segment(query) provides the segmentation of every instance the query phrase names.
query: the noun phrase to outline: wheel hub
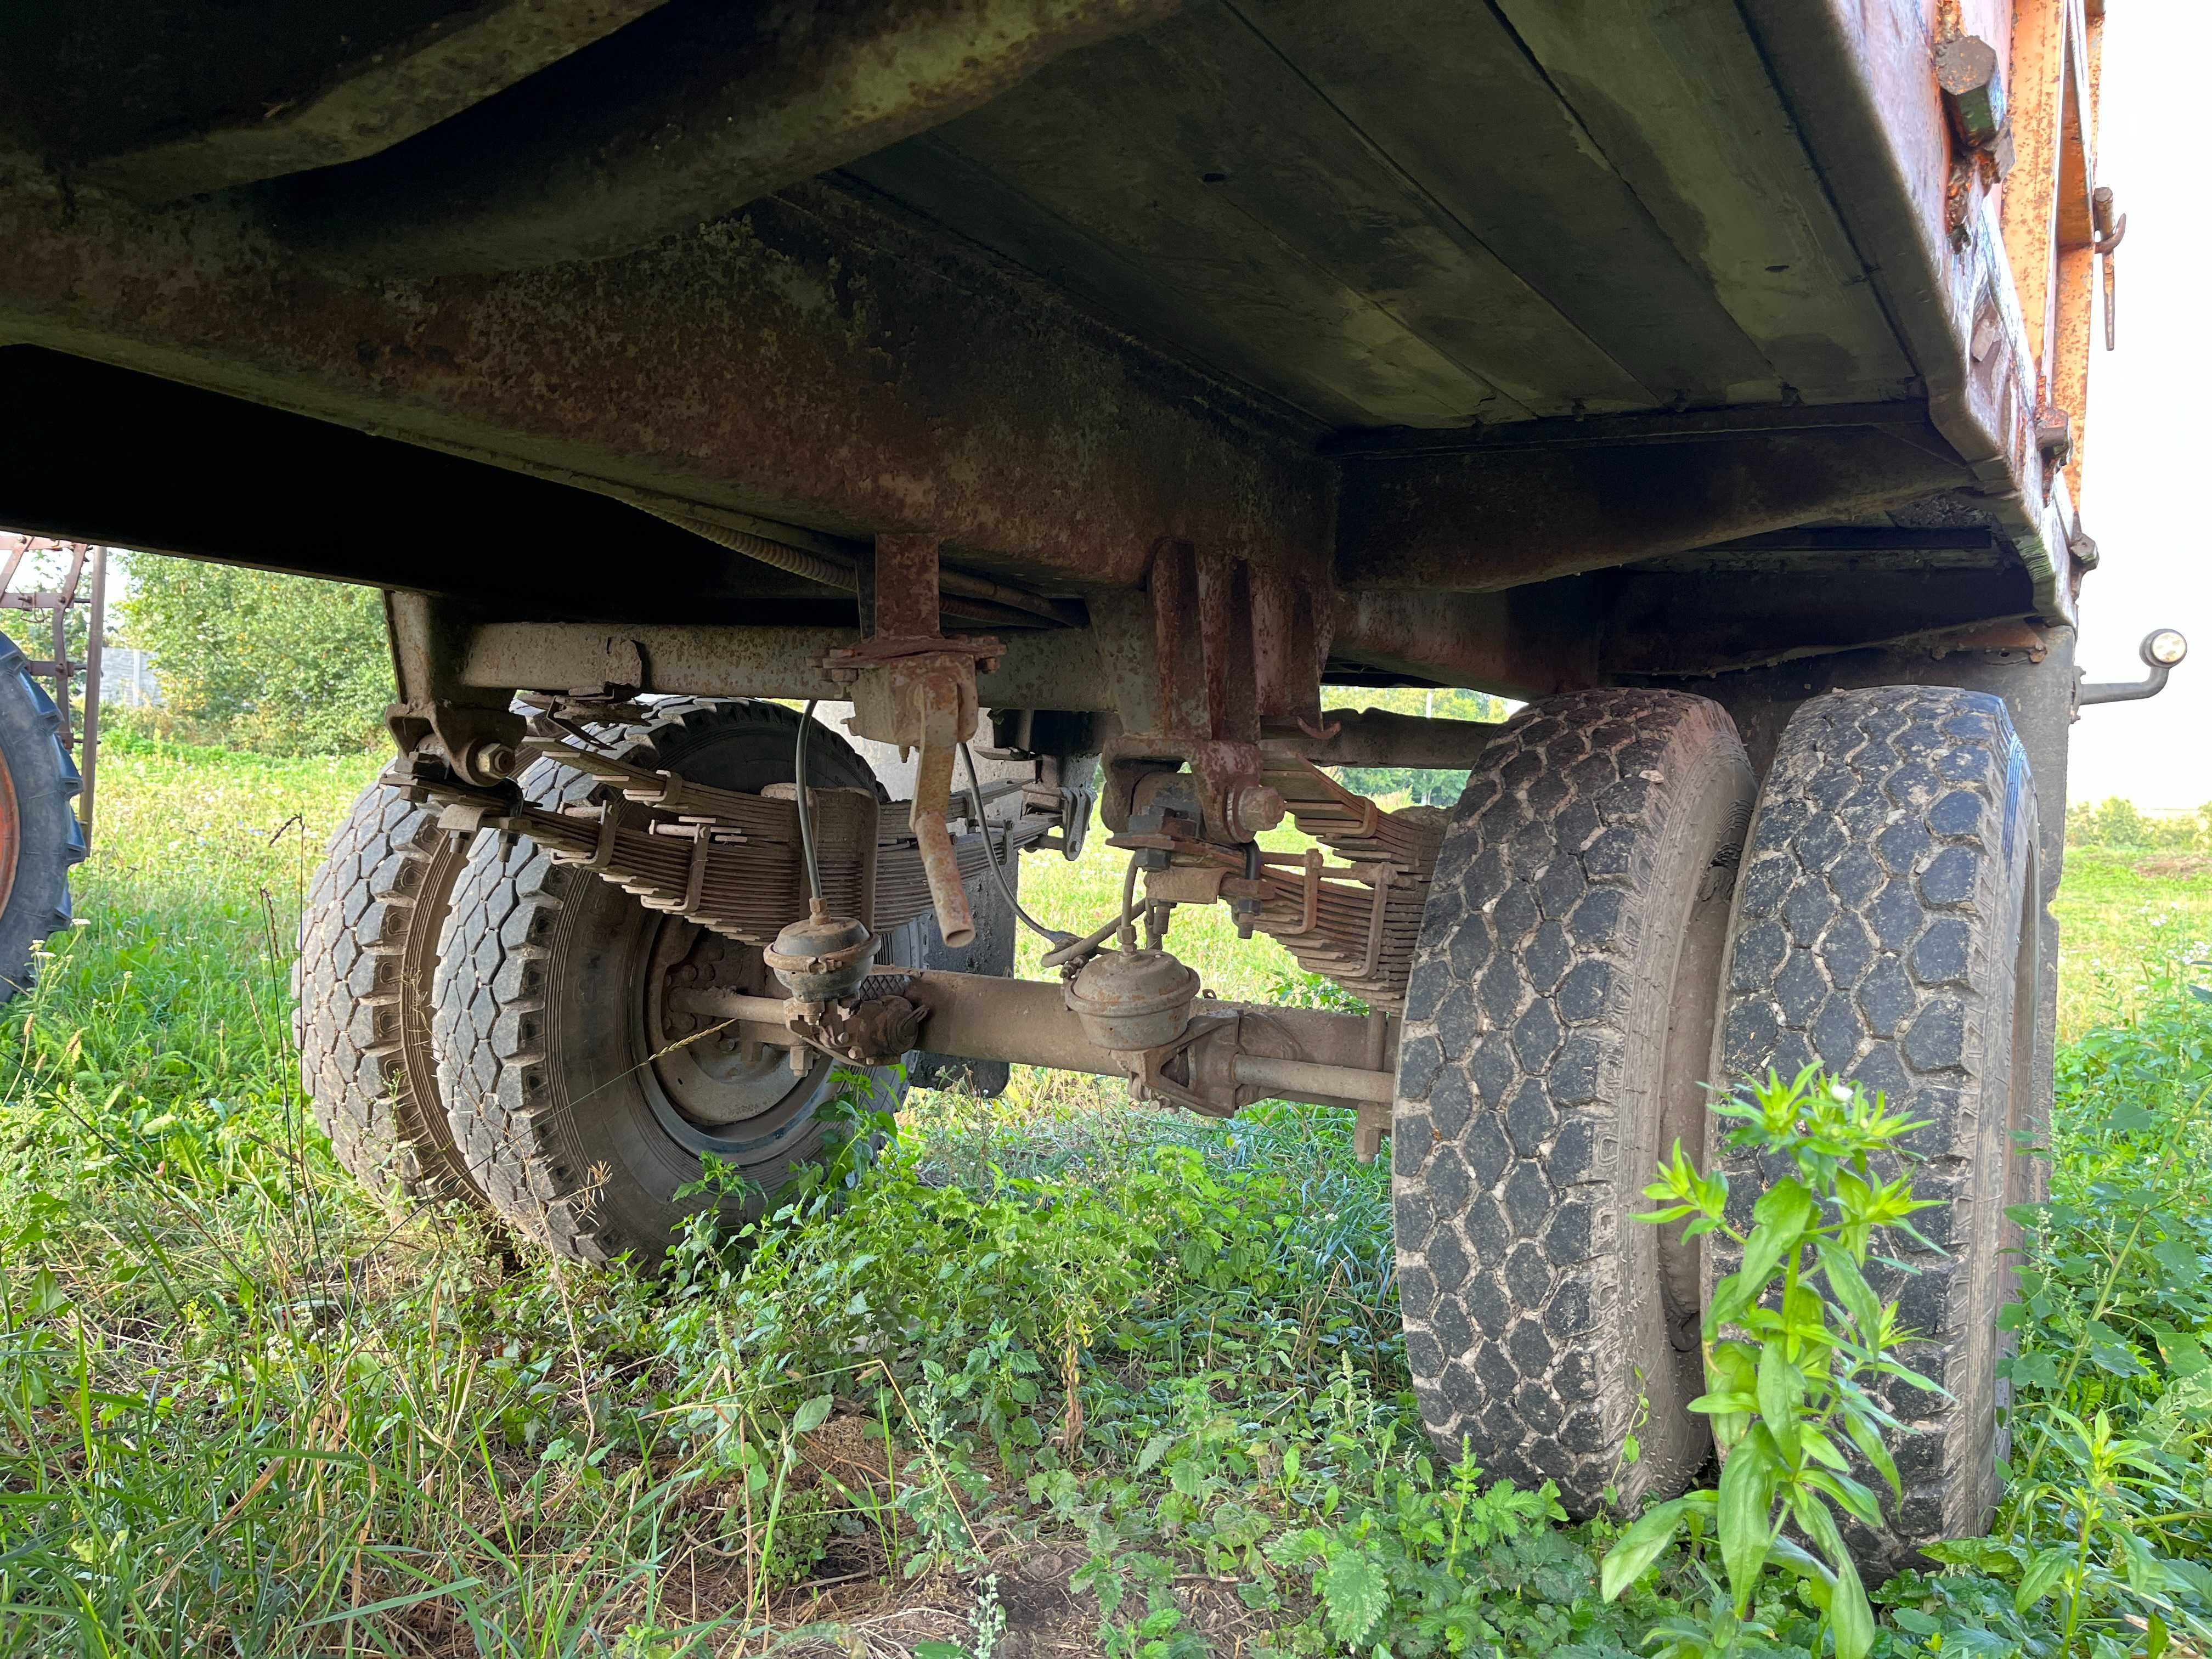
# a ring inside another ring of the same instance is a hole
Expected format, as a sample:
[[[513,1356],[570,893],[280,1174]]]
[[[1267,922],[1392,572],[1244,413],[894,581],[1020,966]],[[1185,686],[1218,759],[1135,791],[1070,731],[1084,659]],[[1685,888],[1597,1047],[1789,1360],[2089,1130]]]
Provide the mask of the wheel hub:
[[[726,988],[757,994],[775,994],[757,950],[673,918],[659,927],[644,978],[644,1028],[650,1069],[671,1105],[684,1118],[702,1128],[717,1129],[751,1121],[774,1110],[805,1081],[790,1070],[787,1050],[749,1042],[709,1017],[685,1013],[668,1007],[669,993],[679,989]]]

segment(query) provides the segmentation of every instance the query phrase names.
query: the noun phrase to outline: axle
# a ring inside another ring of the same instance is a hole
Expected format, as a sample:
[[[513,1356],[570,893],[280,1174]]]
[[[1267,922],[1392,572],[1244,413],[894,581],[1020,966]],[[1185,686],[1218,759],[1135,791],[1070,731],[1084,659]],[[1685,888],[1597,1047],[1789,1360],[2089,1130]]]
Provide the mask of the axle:
[[[1176,1083],[1227,1113],[1238,1090],[1325,1105],[1388,1105],[1395,1087],[1396,1023],[1389,1018],[1209,1000],[1203,1001]],[[1057,983],[931,970],[903,975],[896,993],[921,1011],[919,1041],[933,1053],[1105,1075],[1124,1075],[1128,1068],[1121,1055],[1093,1044]],[[743,1038],[791,1048],[806,1042],[788,1023],[790,1006],[784,1000],[718,988],[682,988],[668,993],[668,1006],[676,1012],[737,1023]]]

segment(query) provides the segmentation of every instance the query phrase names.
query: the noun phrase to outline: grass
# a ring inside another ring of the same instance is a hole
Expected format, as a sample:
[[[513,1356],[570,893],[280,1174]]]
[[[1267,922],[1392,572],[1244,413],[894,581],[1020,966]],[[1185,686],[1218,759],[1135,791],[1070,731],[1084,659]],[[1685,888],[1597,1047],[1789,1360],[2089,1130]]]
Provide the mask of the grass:
[[[2064,878],[2054,909],[2062,928],[2060,1039],[2071,1042],[2117,1010],[2136,1006],[2150,968],[2170,953],[2172,941],[2212,939],[2212,854],[2167,849],[2077,843],[2068,849]]]
[[[665,1275],[577,1273],[502,1244],[466,1214],[381,1210],[335,1170],[299,1096],[289,1034],[289,951],[306,873],[375,761],[269,762],[131,744],[105,759],[100,846],[78,882],[80,917],[32,996],[9,1007],[0,1073],[0,1655],[623,1656],[1092,1651],[1134,1656],[1463,1652],[1625,1655],[1703,1589],[1698,1553],[1673,1553],[1617,1603],[1597,1595],[1595,1566],[1614,1528],[1557,1525],[1549,1500],[1435,1462],[1411,1410],[1392,1295],[1387,1173],[1352,1160],[1348,1122],[1318,1109],[1264,1107],[1224,1125],[1133,1107],[1092,1080],[1027,1073],[1000,1103],[915,1095],[883,1161],[754,1241],[687,1236]],[[2211,1158],[2203,1108],[2212,1052],[2206,1006],[2159,963],[2191,921],[2135,855],[2096,854],[2073,862],[2056,1195],[2014,1360],[2014,1492],[1990,1540],[1962,1547],[1952,1571],[1887,1589],[1877,1652],[2199,1653],[2211,1559]],[[1311,994],[1271,945],[1236,940],[1225,915],[1179,919],[1175,943],[1225,995]],[[1024,864],[1030,906],[1071,927],[1111,911],[1119,870],[1104,851]],[[1806,1651],[1818,1622],[1780,1585],[1761,1592],[1765,1651]]]

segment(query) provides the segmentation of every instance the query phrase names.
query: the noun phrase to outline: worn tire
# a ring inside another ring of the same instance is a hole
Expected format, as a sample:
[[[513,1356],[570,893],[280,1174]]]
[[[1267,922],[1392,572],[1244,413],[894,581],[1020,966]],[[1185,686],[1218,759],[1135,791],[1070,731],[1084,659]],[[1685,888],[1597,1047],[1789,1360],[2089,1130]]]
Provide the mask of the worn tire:
[[[787,1092],[775,1094],[764,1073],[757,1085],[774,1103],[743,1122],[711,1132],[678,1113],[633,1008],[659,928],[684,925],[647,910],[632,896],[576,866],[556,865],[526,839],[512,847],[483,836],[459,880],[440,952],[434,1029],[441,1085],[454,1139],[496,1210],[525,1234],[570,1259],[603,1263],[627,1253],[657,1258],[685,1218],[709,1200],[676,1195],[702,1176],[702,1153],[710,1152],[769,1193],[821,1151],[829,1129],[817,1112],[841,1092],[826,1057]],[[752,791],[789,778],[798,713],[765,702],[664,705],[631,757],[720,787]],[[839,735],[818,726],[809,741],[809,775],[819,785],[873,787],[873,774]],[[521,779],[526,793],[554,807],[589,798],[592,781],[541,759]],[[894,1107],[903,1088],[896,1067],[869,1072],[877,1108]],[[732,1220],[759,1213],[758,1191],[720,1200]],[[919,937],[910,927],[896,935],[886,958],[906,962]]]
[[[2042,1144],[2048,1103],[2038,1098],[2034,1062],[2040,942],[2036,806],[2025,754],[1997,697],[1955,689],[1906,686],[1832,692],[1803,703],[1789,722],[1762,789],[1731,923],[1728,977],[1715,1047],[1714,1080],[1731,1084],[1819,1063],[1929,1124],[1912,1138],[1917,1195],[1942,1201],[1915,1223],[1947,1255],[1895,1236],[1878,1249],[1918,1270],[1878,1269],[1869,1277],[1923,1339],[1906,1349],[1905,1362],[1949,1391],[1948,1400],[1897,1386],[1886,1397],[1910,1432],[1894,1449],[1905,1490],[1892,1527],[1879,1538],[1850,1528],[1863,1565],[1879,1576],[1911,1562],[1921,1543],[1979,1534],[1998,1497],[2000,1310],[2010,1294],[2018,1234],[2003,1209],[2039,1196],[2040,1167],[2027,1148]],[[1764,1182],[1756,1161],[1731,1156],[1731,1208],[1745,1219]],[[1709,1276],[1733,1265],[1716,1250]]]
[[[302,919],[301,951],[295,970],[295,1025],[304,1085],[341,1165],[371,1190],[391,1198],[484,1200],[454,1142],[440,1097],[431,1037],[431,1000],[439,938],[467,851],[467,841],[436,828],[437,811],[415,805],[386,785],[373,782],[359,797],[313,880]]]
[[[1677,1136],[1695,1153],[1703,1138],[1705,1075],[1729,896],[1752,796],[1752,776],[1733,722],[1715,702],[1672,691],[1607,689],[1529,704],[1504,726],[1478,757],[1443,844],[1411,979],[1392,1136],[1400,1292],[1410,1364],[1427,1427],[1447,1457],[1467,1449],[1487,1473],[1527,1485],[1552,1480],[1571,1513],[1593,1514],[1613,1487],[1622,1503],[1680,1490],[1710,1458],[1710,1431],[1686,1406],[1702,1390],[1695,1249],[1634,1220],[1656,1162]],[[1642,1443],[1638,1462],[1623,1457],[1632,1431]]]
[[[68,871],[86,856],[86,839],[73,804],[82,785],[78,770],[60,738],[60,714],[50,696],[30,674],[21,650],[0,636],[0,1004],[31,987],[36,975],[36,945],[72,921]]]

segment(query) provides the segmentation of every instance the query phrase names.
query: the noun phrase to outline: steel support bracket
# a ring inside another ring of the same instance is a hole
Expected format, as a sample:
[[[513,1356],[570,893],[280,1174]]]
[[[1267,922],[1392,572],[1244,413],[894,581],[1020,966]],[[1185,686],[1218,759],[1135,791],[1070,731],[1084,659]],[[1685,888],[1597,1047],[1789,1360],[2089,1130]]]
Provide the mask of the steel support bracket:
[[[496,786],[518,771],[527,723],[511,707],[511,694],[465,684],[460,677],[474,621],[443,601],[420,593],[386,592],[387,627],[398,697],[386,710],[386,722],[403,760],[428,752],[441,758],[461,782],[479,787]]]
[[[860,736],[920,753],[908,823],[920,847],[932,899],[945,945],[957,949],[973,942],[975,927],[947,825],[958,747],[974,737],[978,721],[977,672],[996,665],[1005,649],[994,637],[945,636],[939,630],[938,543],[930,537],[900,535],[878,538],[875,561],[873,617],[877,630],[856,646],[832,651],[823,664],[832,678],[852,684],[854,712],[848,727]]]

